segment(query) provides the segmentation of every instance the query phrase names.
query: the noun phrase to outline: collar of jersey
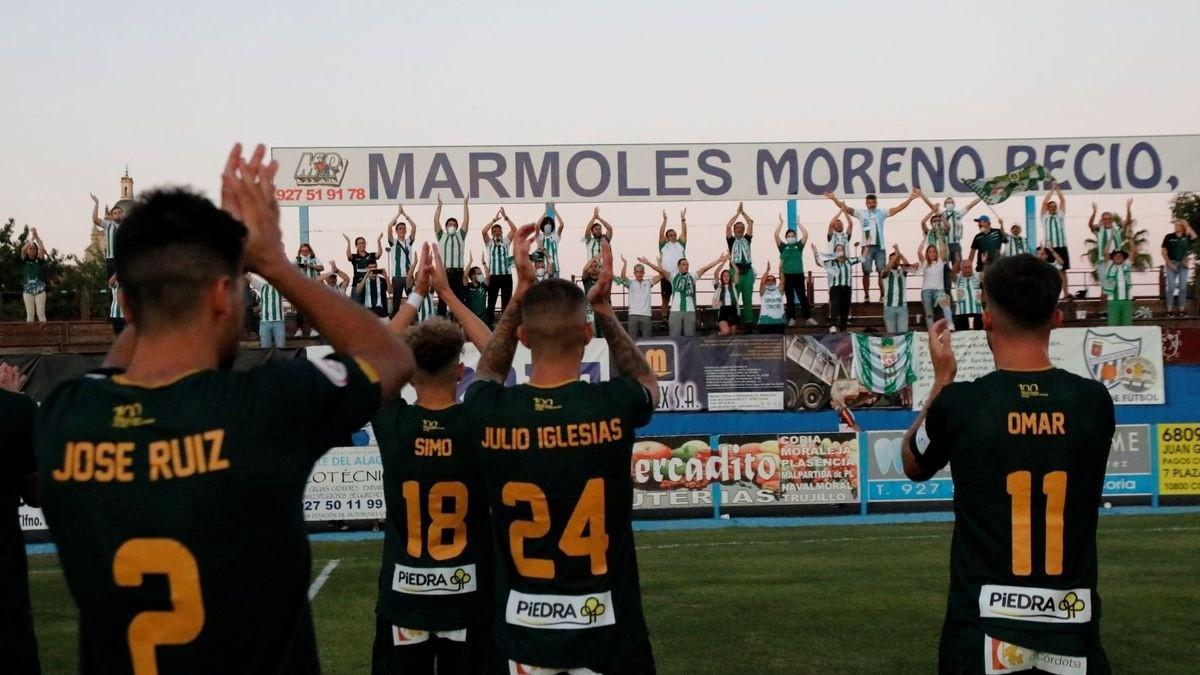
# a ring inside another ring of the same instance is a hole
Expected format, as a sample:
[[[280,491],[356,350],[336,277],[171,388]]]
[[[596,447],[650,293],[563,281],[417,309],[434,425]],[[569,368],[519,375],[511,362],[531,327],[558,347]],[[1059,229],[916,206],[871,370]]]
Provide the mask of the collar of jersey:
[[[580,381],[577,379],[569,379],[555,384],[543,385],[535,384],[531,382],[527,383],[527,386],[540,389],[551,389],[558,388]]]
[[[1031,373],[1044,373],[1056,369],[1056,366],[1051,365],[1045,368],[1033,369],[1017,369],[1011,368],[997,369],[997,372],[1018,373],[1024,374]]]
[[[166,381],[154,383],[146,383],[134,381],[122,374],[113,375],[110,379],[116,384],[146,389],[152,389],[163,388],[174,384],[201,371],[200,369],[193,369],[184,372]]]

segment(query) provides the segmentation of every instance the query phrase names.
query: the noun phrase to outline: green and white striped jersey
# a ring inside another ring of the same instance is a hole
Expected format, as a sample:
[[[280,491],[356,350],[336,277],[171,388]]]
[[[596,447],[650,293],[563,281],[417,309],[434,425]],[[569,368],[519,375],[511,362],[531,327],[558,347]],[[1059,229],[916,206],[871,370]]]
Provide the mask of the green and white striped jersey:
[[[785,323],[785,300],[782,292],[777,285],[773,290],[765,287],[760,297],[760,310],[758,320],[758,325],[776,325]]]
[[[115,236],[120,224],[112,220],[100,219],[100,227],[103,231],[105,235],[105,257],[109,259],[115,258]]]
[[[691,273],[677,273],[671,280],[672,292],[670,300],[670,311],[687,312],[696,311],[696,289],[697,277]]]
[[[828,234],[827,238],[829,243],[828,250],[831,255],[836,247],[839,243],[848,250],[849,248],[849,236],[844,229],[843,231],[834,231]]]
[[[394,276],[400,279],[405,278],[412,264],[412,249],[410,240],[398,240],[393,243],[392,255],[393,261],[392,271]]]
[[[1110,300],[1132,300],[1132,268],[1127,259],[1123,264],[1109,263],[1103,287]]]
[[[594,258],[600,255],[601,243],[601,239],[607,239],[607,237],[603,235],[600,237],[594,237],[589,234],[583,238],[586,248],[588,259]]]
[[[308,265],[314,267],[319,266],[321,263],[319,259],[314,256],[298,256],[297,261],[297,265]],[[316,279],[320,274],[317,270],[309,267],[302,267],[301,270],[309,279]]]
[[[445,269],[463,269],[465,257],[464,236],[460,227],[451,235],[448,228],[443,230],[438,238],[438,243],[444,263]]]
[[[885,307],[902,307],[906,306],[906,283],[907,273],[904,269],[897,267],[888,274],[885,279]]]
[[[824,268],[826,272],[829,287],[842,286],[850,286],[851,282],[853,265],[860,263],[861,259],[856,257],[839,260],[835,258],[827,259],[824,263]]]
[[[491,274],[496,275],[506,275],[511,274],[511,267],[513,259],[510,253],[509,247],[509,243],[506,237],[502,236],[498,238],[492,238],[486,245],[485,250]]]
[[[556,272],[560,269],[559,260],[559,246],[560,242],[558,233],[542,236],[542,249],[546,255],[547,268]]]
[[[1124,247],[1125,243],[1125,238],[1124,233],[1121,228],[1115,225],[1106,228],[1102,225],[1095,234],[1097,243],[1098,251],[1101,258],[1106,259],[1112,251]]]
[[[282,297],[274,287],[264,281],[257,288],[260,298],[260,310],[261,308],[260,320],[264,322],[273,321],[283,321],[284,317],[282,303]]]
[[[1008,256],[1029,253],[1027,246],[1025,237],[1022,235],[1012,235],[1010,234],[1005,242],[1002,255]]]
[[[1067,247],[1067,240],[1065,232],[1065,213],[1060,210],[1056,215],[1046,214],[1042,216],[1042,223],[1046,238],[1046,245],[1056,248]]]
[[[955,313],[960,315],[967,314],[982,314],[982,306],[979,276],[959,276],[956,286],[955,293],[956,304]]]
[[[734,264],[743,265],[748,265],[752,264],[751,253],[751,239],[745,236],[740,238],[734,237],[728,246],[731,256],[731,260]]]
[[[378,308],[387,308],[387,302],[386,283],[381,275],[374,278],[369,276],[365,279],[362,298],[364,306],[371,309]]]
[[[963,222],[965,215],[961,210],[956,209],[944,208],[942,212],[943,220],[948,230],[948,243],[961,243],[963,235]]]
[[[124,318],[122,310],[118,301],[118,297],[119,285],[110,288],[111,295],[110,316],[111,319],[120,318]]]
[[[433,300],[434,294],[432,291],[425,296],[417,311],[417,323],[421,322],[434,315]]]

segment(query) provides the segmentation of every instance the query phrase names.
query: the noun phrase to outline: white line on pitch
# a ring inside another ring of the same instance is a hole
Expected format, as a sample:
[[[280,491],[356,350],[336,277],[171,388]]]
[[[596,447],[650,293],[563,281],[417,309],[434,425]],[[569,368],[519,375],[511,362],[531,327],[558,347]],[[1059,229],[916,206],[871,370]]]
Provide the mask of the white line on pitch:
[[[308,599],[310,602],[314,599],[333,571],[340,562],[340,559],[333,559],[328,562],[316,578],[312,582],[308,591]]]

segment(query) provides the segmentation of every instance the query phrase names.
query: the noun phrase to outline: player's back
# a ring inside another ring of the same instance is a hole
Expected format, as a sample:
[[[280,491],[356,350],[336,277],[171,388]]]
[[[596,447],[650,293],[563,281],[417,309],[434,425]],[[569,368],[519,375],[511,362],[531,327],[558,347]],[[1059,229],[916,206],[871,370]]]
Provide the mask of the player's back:
[[[577,381],[546,388],[523,385],[505,389],[500,383],[477,381],[469,389],[466,401],[476,434],[491,508],[498,555],[495,631],[507,658],[540,667],[594,667],[620,660],[645,645],[648,656],[647,632],[642,610],[631,522],[632,486],[629,467],[635,428],[647,424],[654,406],[642,384],[623,378],[597,385]]]
[[[37,445],[43,504],[69,586],[80,610],[83,670],[100,673],[298,673],[319,671],[306,593],[311,564],[300,503],[307,477],[330,440],[362,425],[379,404],[379,386],[355,361],[329,359],[318,365],[303,359],[272,362],[244,372],[196,371],[161,387],[142,387],[121,378],[89,376],[61,385],[39,412]]]
[[[956,383],[943,390],[931,408],[926,426],[932,452],[950,460],[955,488],[956,521],[951,554],[951,584],[948,619],[976,623],[992,636],[1027,647],[1062,653],[1085,653],[1098,645],[1099,596],[1096,591],[1097,571],[1095,533],[1105,470],[1115,424],[1112,400],[1103,385],[1056,368],[1037,372],[998,371],[968,383]]]

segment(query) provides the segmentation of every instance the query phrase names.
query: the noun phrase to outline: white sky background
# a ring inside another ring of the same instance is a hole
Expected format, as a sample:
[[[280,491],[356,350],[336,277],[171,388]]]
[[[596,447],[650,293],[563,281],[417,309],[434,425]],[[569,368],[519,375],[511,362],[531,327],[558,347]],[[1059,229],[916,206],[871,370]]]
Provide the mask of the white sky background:
[[[38,226],[49,246],[78,253],[87,245],[92,192],[111,204],[126,161],[140,190],[167,183],[188,184],[215,195],[223,156],[233,141],[274,145],[450,145],[1017,138],[1197,133],[1200,98],[1192,82],[1200,61],[1193,39],[1200,12],[1195,0],[1127,2],[1074,1],[1025,6],[991,2],[629,2],[408,2],[169,3],[132,0],[120,3],[42,2],[7,6],[0,24],[1,139],[7,163],[0,189],[0,217]],[[342,234],[376,234],[395,209],[385,207],[313,208],[313,245],[320,258],[343,257]],[[600,206],[617,230],[613,247],[619,255],[651,255],[663,205],[677,226],[680,203]],[[735,204],[691,203],[689,257],[703,265],[723,249],[723,227]],[[746,205],[756,222],[756,267],[775,255],[769,236],[785,203],[771,200]],[[1151,231],[1152,251],[1169,229],[1167,195],[1139,197],[1134,216]],[[563,272],[576,272],[584,261],[578,238],[591,206],[561,205],[568,224]],[[888,224],[888,237],[912,255],[925,207],[915,204]],[[1082,253],[1090,198],[1068,195],[1072,250]],[[817,236],[835,210],[831,202],[800,202],[800,219]],[[473,250],[480,256],[478,230],[496,210],[480,203],[473,211]],[[410,207],[424,238],[431,233],[432,207]],[[1006,221],[1024,220],[1023,198],[997,207]],[[284,209],[288,250],[298,243],[296,210]],[[518,221],[531,220],[543,210],[540,203],[507,209]],[[1122,196],[1102,196],[1099,208],[1124,211]],[[460,216],[457,204],[442,214]]]

